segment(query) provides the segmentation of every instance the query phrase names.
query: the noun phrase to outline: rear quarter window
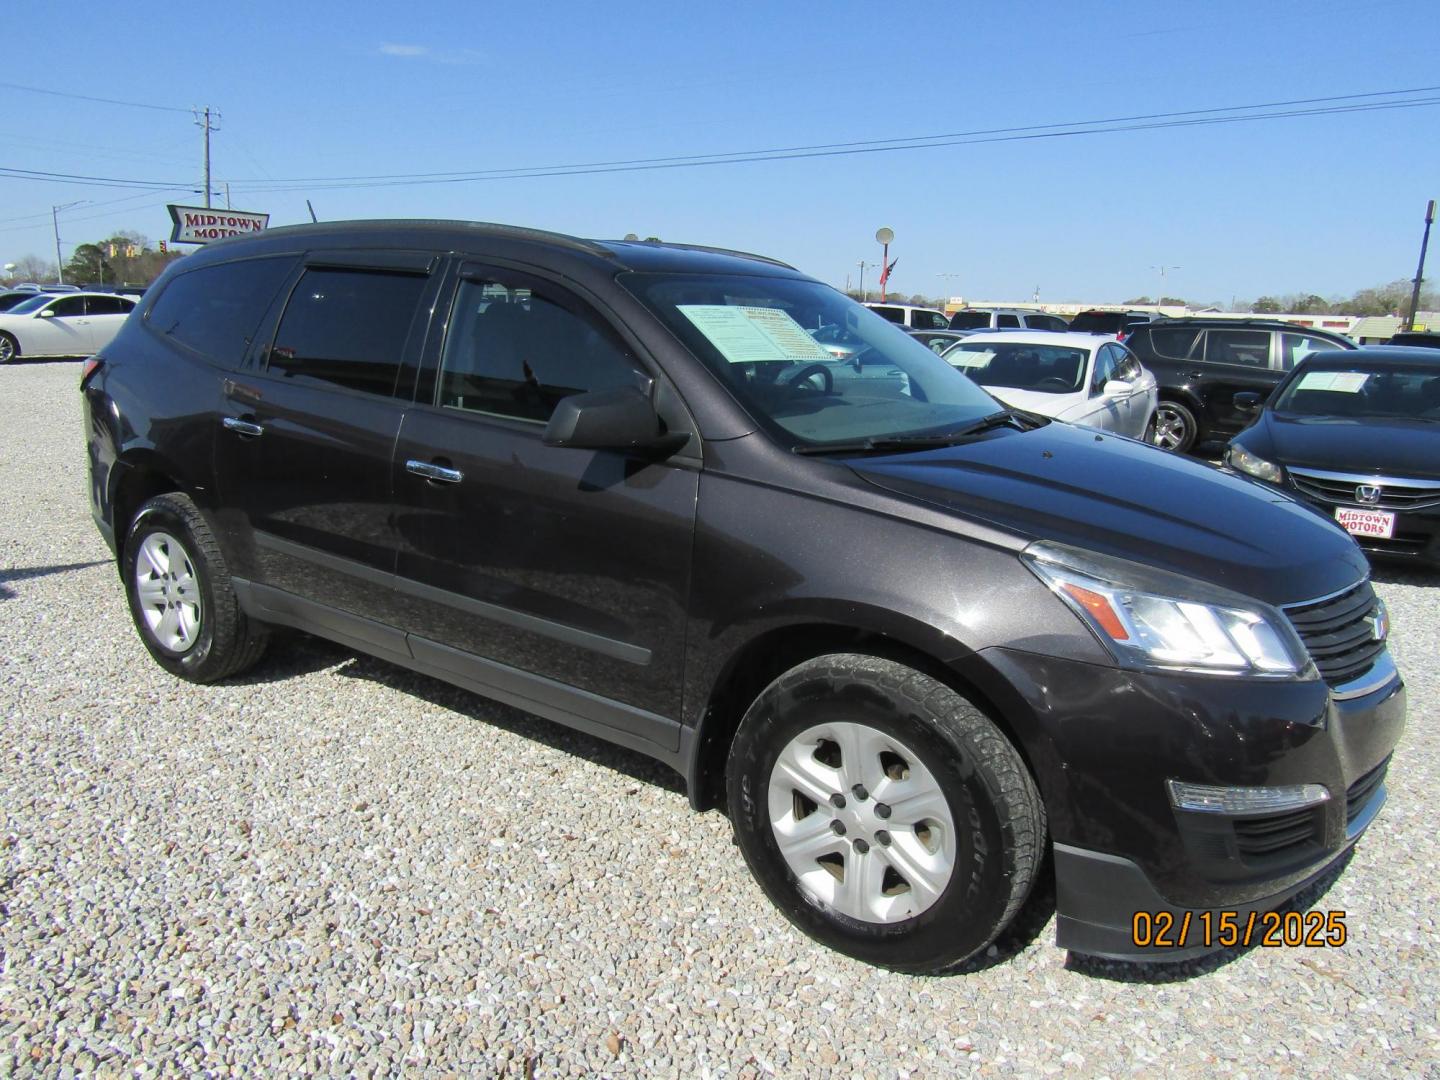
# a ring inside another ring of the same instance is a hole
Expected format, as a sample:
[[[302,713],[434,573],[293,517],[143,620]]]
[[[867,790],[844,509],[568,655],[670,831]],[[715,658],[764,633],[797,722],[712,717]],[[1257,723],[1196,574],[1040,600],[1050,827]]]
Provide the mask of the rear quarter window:
[[[1140,329],[1134,336],[1133,345],[1142,349],[1147,344],[1155,356],[1166,359],[1181,360],[1188,358],[1199,333],[1198,328],[1162,328]]]
[[[152,330],[202,355],[212,362],[231,369],[238,366],[264,313],[293,266],[292,257],[254,259],[203,267],[174,276],[150,308],[146,318]]]

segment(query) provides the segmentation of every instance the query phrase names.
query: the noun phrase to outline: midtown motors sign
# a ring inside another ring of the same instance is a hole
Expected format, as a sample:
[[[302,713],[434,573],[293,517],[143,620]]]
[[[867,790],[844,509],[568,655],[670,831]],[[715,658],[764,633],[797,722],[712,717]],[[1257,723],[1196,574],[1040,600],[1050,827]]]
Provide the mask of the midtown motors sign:
[[[179,243],[202,244],[229,237],[251,234],[264,230],[268,225],[269,214],[230,210],[168,205],[173,223],[171,242]]]

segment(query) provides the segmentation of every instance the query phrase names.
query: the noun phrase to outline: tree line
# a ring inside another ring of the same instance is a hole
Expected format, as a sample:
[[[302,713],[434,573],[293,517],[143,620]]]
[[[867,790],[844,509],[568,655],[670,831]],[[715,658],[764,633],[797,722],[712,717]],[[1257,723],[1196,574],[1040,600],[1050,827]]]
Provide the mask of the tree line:
[[[121,231],[101,240],[76,246],[64,268],[64,281],[69,284],[86,285],[147,285],[157,277],[169,263],[182,256],[183,252],[175,250],[162,251],[141,234],[129,231]],[[7,275],[12,282],[54,283],[57,279],[56,262],[31,254],[16,260],[15,269]]]

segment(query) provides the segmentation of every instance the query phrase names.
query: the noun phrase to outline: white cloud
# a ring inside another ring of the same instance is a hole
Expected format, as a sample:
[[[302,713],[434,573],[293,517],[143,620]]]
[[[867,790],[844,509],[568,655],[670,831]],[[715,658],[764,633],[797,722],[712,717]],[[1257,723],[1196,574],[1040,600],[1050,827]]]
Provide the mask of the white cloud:
[[[380,46],[379,52],[384,55],[408,58],[417,58],[425,56],[429,53],[429,48],[421,45],[391,43],[385,43]]]

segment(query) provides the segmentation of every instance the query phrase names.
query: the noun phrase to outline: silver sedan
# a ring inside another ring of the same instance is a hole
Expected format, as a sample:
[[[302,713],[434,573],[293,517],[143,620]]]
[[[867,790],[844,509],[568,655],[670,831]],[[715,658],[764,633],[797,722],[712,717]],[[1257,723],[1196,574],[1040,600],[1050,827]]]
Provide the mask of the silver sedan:
[[[1030,331],[972,335],[942,352],[941,356],[1005,404],[1061,420],[1086,425],[1137,438],[1148,438],[1153,426],[1158,398],[1155,378],[1123,344],[1110,337],[1090,334]]]

